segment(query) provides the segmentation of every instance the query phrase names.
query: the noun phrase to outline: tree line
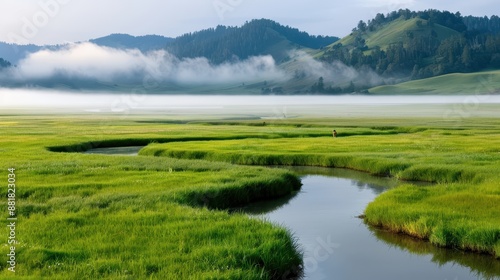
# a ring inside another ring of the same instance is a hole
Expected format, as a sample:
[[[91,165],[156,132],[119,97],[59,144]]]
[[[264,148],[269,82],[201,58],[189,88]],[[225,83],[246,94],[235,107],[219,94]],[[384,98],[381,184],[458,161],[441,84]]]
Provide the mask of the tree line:
[[[463,20],[468,29],[468,30],[472,31],[491,32],[489,33],[499,34],[500,32],[500,17],[494,15],[490,17],[485,16],[483,17],[479,17],[469,16],[463,17]]]
[[[237,59],[245,59],[252,56],[269,54],[269,48],[285,40],[287,40],[298,47],[304,47],[318,49],[333,43],[339,39],[338,37],[322,36],[313,36],[294,28],[281,25],[271,20],[263,19],[250,21],[239,27],[220,26],[192,33],[188,33],[178,37],[167,45],[167,50],[179,57],[183,58],[206,57],[211,63],[218,64]]]

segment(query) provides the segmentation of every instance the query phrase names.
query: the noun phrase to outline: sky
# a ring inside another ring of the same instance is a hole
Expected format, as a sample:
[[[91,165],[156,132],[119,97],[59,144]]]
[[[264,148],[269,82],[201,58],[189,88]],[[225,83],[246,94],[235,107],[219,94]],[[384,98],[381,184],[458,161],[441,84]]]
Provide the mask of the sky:
[[[386,13],[403,8],[414,10],[436,9],[454,12],[460,11],[462,15],[488,16],[500,14],[500,10],[497,0],[454,1],[450,0],[341,0],[191,0],[143,0],[139,1],[123,0],[0,0],[0,41],[21,44],[59,44],[84,41],[116,33],[125,33],[137,36],[151,34],[175,37],[185,33],[222,25],[239,26],[252,19],[267,18],[302,30],[314,35],[326,35],[342,37],[350,33],[360,20],[368,21],[378,13]]]

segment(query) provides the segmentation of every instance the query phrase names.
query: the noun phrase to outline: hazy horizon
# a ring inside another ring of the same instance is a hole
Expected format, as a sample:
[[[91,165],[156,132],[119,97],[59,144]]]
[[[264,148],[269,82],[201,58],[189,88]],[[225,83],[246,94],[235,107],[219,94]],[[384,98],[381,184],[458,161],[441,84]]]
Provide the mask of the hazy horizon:
[[[258,118],[276,120],[307,116],[361,117],[376,114],[383,116],[432,116],[458,120],[468,117],[487,117],[496,116],[500,105],[500,95],[428,96],[392,96],[342,95],[294,95],[290,96],[270,95],[200,95],[178,94],[154,95],[135,93],[105,93],[51,90],[19,89],[10,89],[0,88],[0,108],[3,114],[33,114],[37,113],[48,114],[113,114],[124,117],[131,115],[149,114],[176,117],[189,115],[226,117],[239,116],[254,119]]]

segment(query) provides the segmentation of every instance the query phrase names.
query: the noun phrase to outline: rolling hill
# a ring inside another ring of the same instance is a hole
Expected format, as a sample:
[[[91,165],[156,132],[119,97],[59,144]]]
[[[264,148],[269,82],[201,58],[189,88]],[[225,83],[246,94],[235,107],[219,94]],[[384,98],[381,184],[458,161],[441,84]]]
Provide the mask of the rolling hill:
[[[428,20],[417,18],[412,18],[407,20],[403,18],[400,18],[388,23],[373,31],[368,30],[360,34],[356,33],[352,33],[327,48],[330,49],[340,44],[344,46],[349,46],[354,47],[356,39],[358,35],[364,40],[369,51],[377,47],[385,51],[391,45],[402,43],[410,43],[407,39],[411,36],[416,37],[430,37],[435,31],[435,37],[438,41],[442,41],[451,37],[460,35],[460,32],[444,26],[437,24],[431,27]]]
[[[500,70],[488,71],[472,73],[455,73],[424,79],[411,81],[393,85],[379,86],[368,90],[370,94],[381,95],[444,95],[451,94],[455,95],[494,94],[500,94]]]

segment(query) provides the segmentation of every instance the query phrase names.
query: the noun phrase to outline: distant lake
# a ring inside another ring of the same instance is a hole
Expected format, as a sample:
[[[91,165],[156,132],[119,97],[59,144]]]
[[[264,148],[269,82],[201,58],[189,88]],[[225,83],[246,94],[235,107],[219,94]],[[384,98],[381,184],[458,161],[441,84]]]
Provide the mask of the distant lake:
[[[322,95],[304,95],[294,96],[272,95],[246,95],[242,96],[222,95],[149,95],[137,93],[91,93],[72,91],[61,91],[10,89],[0,89],[0,109],[4,110],[20,111],[24,110],[57,113],[110,113],[121,114],[125,113],[144,114],[185,115],[203,115],[226,116],[245,115],[249,118],[261,117],[266,118],[289,118],[297,116],[313,115],[330,116],[361,116],[378,114],[400,116],[440,116],[444,114],[449,117],[490,116],[499,116],[500,95],[436,96],[391,96],[345,95],[332,96]]]

